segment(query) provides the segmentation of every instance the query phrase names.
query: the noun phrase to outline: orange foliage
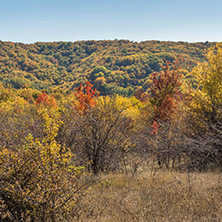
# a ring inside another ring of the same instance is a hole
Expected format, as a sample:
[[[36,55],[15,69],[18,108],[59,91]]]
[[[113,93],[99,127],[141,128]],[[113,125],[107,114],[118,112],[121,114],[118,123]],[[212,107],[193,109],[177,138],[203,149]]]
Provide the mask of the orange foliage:
[[[150,134],[153,135],[155,135],[156,136],[158,132],[158,128],[160,127],[156,121],[154,121],[152,127],[151,125],[152,129],[152,130]]]
[[[49,96],[44,92],[41,94],[40,94],[36,100],[35,105],[44,106],[52,108],[57,108],[57,104],[53,96]]]
[[[84,113],[88,111],[89,108],[94,106],[96,103],[95,99],[99,94],[99,92],[95,89],[93,89],[93,84],[92,84],[87,81],[86,80],[86,84],[83,88],[82,82],[80,85],[76,90],[75,96],[78,101],[78,104],[76,104],[76,108],[79,110],[83,111]]]

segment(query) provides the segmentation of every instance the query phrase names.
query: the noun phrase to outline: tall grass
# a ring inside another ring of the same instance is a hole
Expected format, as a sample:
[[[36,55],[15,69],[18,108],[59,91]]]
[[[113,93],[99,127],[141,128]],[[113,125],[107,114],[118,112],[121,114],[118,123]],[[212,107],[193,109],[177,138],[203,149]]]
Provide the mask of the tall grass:
[[[91,193],[90,201],[87,206],[92,209],[91,213],[85,221],[96,222],[94,221],[109,222],[137,222],[148,222],[146,221],[155,222],[175,222],[182,221],[186,222],[195,221],[207,221],[222,221],[222,178],[221,174],[216,172],[198,173],[184,173],[164,170],[160,170],[154,175],[152,171],[148,170],[139,175],[131,177],[123,174],[111,174],[100,176],[96,181],[103,181],[97,183]]]

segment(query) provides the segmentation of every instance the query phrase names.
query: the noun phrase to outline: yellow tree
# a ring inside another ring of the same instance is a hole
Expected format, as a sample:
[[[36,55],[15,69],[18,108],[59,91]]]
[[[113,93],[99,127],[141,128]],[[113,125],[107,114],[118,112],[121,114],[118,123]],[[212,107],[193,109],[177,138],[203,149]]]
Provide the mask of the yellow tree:
[[[23,145],[13,147],[8,147],[3,144],[0,148],[0,220],[17,221],[56,221],[63,218],[67,218],[69,214],[75,215],[76,211],[76,207],[79,202],[80,192],[84,189],[84,185],[80,181],[79,177],[83,172],[81,167],[76,167],[73,163],[73,155],[68,148],[62,146],[56,142],[55,138],[60,125],[62,124],[57,113],[49,112],[45,108],[38,111],[44,120],[44,126],[45,136],[41,139],[36,139],[30,134]]]
[[[193,70],[191,74],[194,78],[194,84],[195,88],[193,91],[192,98],[191,102],[188,107],[188,114],[189,116],[188,121],[189,127],[187,127],[186,132],[189,137],[190,149],[188,150],[192,165],[201,169],[205,169],[209,166],[216,166],[222,167],[222,151],[221,140],[222,130],[221,132],[222,124],[222,63],[222,44],[220,43],[214,47],[209,50],[206,56],[208,61],[202,64],[200,64],[195,68]]]
[[[219,114],[222,104],[222,43],[216,45],[216,46],[210,49],[206,56],[208,61],[202,64],[200,64],[195,68],[193,70],[191,74],[195,77],[196,83],[196,89],[194,92],[192,106],[197,112],[196,113],[202,118],[209,121],[215,121]]]

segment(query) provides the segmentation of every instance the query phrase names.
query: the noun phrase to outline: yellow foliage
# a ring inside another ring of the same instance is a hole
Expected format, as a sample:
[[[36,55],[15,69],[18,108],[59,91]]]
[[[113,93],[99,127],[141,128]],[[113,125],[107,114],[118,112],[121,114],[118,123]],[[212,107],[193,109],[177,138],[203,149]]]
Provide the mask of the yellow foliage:
[[[206,55],[208,62],[202,63],[204,64],[200,64],[195,68],[194,68],[191,74],[195,77],[195,88],[196,88],[193,93],[193,95],[194,99],[191,106],[200,110],[207,110],[211,112],[215,112],[218,107],[218,105],[222,105],[222,44],[220,43],[221,44],[216,44],[216,46],[210,49]]]
[[[0,192],[3,198],[0,198],[0,205],[9,205],[14,212],[12,216],[15,221],[20,219],[25,220],[25,218],[34,218],[38,220],[46,215],[45,217],[54,217],[59,213],[63,213],[72,210],[76,203],[77,192],[79,188],[78,186],[77,178],[82,172],[82,168],[74,166],[72,162],[73,156],[70,150],[57,143],[55,139],[59,127],[62,123],[58,118],[57,114],[48,113],[46,109],[39,111],[39,113],[45,121],[45,136],[42,140],[36,139],[30,134],[26,139],[24,146],[18,146],[12,149],[8,147],[0,147],[0,171],[1,179]]]
[[[141,102],[134,97],[131,97],[131,98],[119,96],[118,95],[114,97],[104,96],[106,97],[99,97],[98,100],[98,105],[99,109],[103,109],[101,108],[106,106],[106,104],[114,103],[112,104],[116,107],[112,107],[118,111],[122,111],[122,114],[126,117],[130,118],[133,120],[137,120],[139,117],[141,113],[141,108],[145,106],[144,103]]]
[[[0,108],[4,111],[7,112],[11,112],[15,114],[16,113],[21,113],[28,110],[26,109],[29,109],[29,105],[27,101],[23,98],[18,96],[14,96],[16,97],[10,98],[10,99],[6,101],[2,101],[0,104]]]

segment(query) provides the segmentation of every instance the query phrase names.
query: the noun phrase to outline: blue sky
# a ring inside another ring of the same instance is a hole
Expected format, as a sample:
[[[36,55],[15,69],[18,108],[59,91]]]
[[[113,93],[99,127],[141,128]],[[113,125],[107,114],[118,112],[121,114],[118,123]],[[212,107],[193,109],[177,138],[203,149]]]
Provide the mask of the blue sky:
[[[45,42],[54,41],[100,40],[109,39],[127,39],[135,41],[156,40],[179,41],[197,42],[214,41],[222,41],[222,0],[37,0],[0,0],[0,40],[7,41],[31,43],[39,41]]]

